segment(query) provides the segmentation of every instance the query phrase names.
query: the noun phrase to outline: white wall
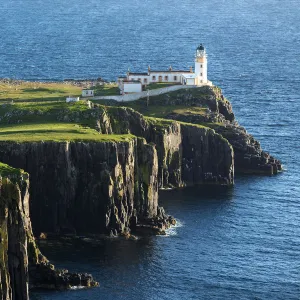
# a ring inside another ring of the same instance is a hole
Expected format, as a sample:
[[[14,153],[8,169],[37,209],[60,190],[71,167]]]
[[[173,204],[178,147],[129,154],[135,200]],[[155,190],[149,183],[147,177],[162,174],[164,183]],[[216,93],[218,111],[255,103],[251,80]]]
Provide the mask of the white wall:
[[[186,85],[190,85],[188,86],[192,85],[195,85],[195,78],[187,78],[186,81]]]
[[[124,93],[138,93],[142,92],[142,87],[141,83],[128,83],[124,82]]]
[[[207,83],[207,60],[205,56],[203,59],[203,62],[199,62],[195,61],[195,73],[197,77],[197,84],[206,83]]]
[[[168,82],[173,83],[171,82],[176,82],[180,83],[182,73],[178,72],[179,73],[167,73],[169,72],[163,73],[160,72],[156,73],[152,73],[151,71],[150,76],[150,81],[151,83],[164,82]],[[165,80],[165,76],[168,76],[168,80]],[[159,80],[159,76],[163,77],[161,78],[163,79]],[[175,81],[174,76],[178,77],[177,78]],[[155,76],[155,80],[153,80],[153,76]]]
[[[157,73],[154,72],[150,72],[150,75],[130,75],[128,79],[131,80],[137,80],[141,79],[142,84],[146,84],[153,83],[162,82],[166,83],[168,82],[173,83],[171,82],[176,82],[180,83],[181,82],[181,78],[182,72],[170,73],[166,71],[165,73],[161,72],[157,72]],[[147,83],[144,83],[144,79],[146,78],[147,79]],[[159,76],[163,77],[162,78],[161,81],[159,81]],[[168,80],[165,79],[165,76],[168,76]],[[154,77],[152,76],[155,76],[155,80],[151,79]],[[175,81],[174,76],[176,76],[177,77]]]
[[[140,79],[142,84],[149,84],[149,76],[147,75],[130,75],[128,79],[131,80],[136,80],[136,81]],[[144,79],[147,79],[147,83],[144,82]]]
[[[87,97],[92,96],[93,98],[94,94],[94,90],[82,90],[82,97]]]

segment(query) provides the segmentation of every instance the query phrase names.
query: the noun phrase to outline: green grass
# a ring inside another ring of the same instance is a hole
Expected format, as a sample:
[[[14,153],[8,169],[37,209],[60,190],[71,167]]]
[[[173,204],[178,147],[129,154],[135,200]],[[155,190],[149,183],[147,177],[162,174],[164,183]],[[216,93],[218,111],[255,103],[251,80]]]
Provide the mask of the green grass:
[[[106,84],[102,85],[97,85],[94,89],[95,96],[105,96],[116,95],[120,95],[120,91],[117,85],[118,84]]]
[[[178,122],[173,120],[160,118],[149,117],[145,117],[146,121],[147,120],[154,125],[165,126],[169,126],[172,122]]]
[[[29,101],[33,102],[46,101],[44,100],[52,101],[65,100],[67,96],[71,95],[76,96],[81,96],[81,88],[70,84],[58,83],[52,83],[30,82],[22,82],[6,83],[0,82],[0,103],[9,103],[13,100],[15,102],[25,102]]]
[[[24,170],[20,169],[16,169],[6,164],[0,162],[0,175],[4,177],[9,176],[17,176],[25,173]]]
[[[174,113],[181,115],[190,115],[194,114],[199,115],[206,115],[208,112],[207,108],[199,107],[193,107],[181,105],[168,105],[164,106],[160,105],[152,105],[146,106],[146,103],[141,101],[131,101],[129,102],[122,102],[122,106],[127,107],[129,107],[137,111],[146,116],[159,118],[163,118],[166,117],[171,114]]]
[[[58,110],[67,109],[71,111],[74,110],[74,111],[81,110],[79,111],[85,110],[88,108],[86,100],[81,100],[77,102],[66,103],[65,98],[64,100],[52,101],[47,100],[31,101],[18,102],[11,104],[6,104],[1,106],[0,113],[1,111],[2,113],[3,109],[10,110],[29,110],[33,111],[37,110],[45,112],[48,112],[54,110]]]
[[[67,103],[63,100],[64,101],[51,101],[29,102],[16,102],[13,104],[8,104],[0,105],[0,124],[27,123],[35,123],[53,122],[57,121],[58,116],[62,117],[74,113],[80,113],[89,110],[86,100],[82,100],[78,102],[72,103]],[[84,120],[83,119],[84,123],[90,123]]]
[[[66,103],[65,98],[69,95],[77,96],[81,94],[81,88],[70,84],[56,83],[16,82],[6,83],[0,82],[0,141],[30,142],[37,141],[99,141],[103,142],[110,141],[126,141],[134,137],[128,134],[120,135],[112,135],[100,134],[94,129],[96,124],[95,117],[90,115],[90,113],[102,113],[90,110],[85,99],[75,103]],[[146,116],[147,120],[157,127],[157,131],[163,129],[175,121],[164,119],[170,114],[174,113],[184,115],[189,115],[193,114],[204,115],[208,112],[206,107],[193,107],[173,104],[165,105],[166,98],[175,99],[179,95],[189,93],[196,97],[207,97],[211,95],[211,90],[206,88],[186,90],[172,92],[167,95],[161,95],[150,98],[150,105],[146,106],[146,99],[141,99],[136,101],[117,103],[114,102],[111,107],[103,107],[112,117],[117,132],[121,132],[127,120],[120,120],[118,108],[124,106],[135,110]],[[95,95],[119,95],[119,90],[116,84],[106,84],[95,86]],[[149,89],[159,88],[172,85],[171,83],[157,83],[149,85]],[[199,124],[199,127],[204,125],[212,128],[216,126],[221,126],[218,124]]]
[[[18,124],[13,126],[9,125],[0,127],[0,141],[28,142],[51,141],[59,142],[66,141],[84,141],[107,142],[113,142],[128,141],[135,137],[129,134],[119,135],[115,135],[99,134],[96,130],[76,124],[66,123],[41,123],[39,124]]]
[[[162,88],[171,86],[176,85],[180,85],[177,83],[166,83],[160,82],[162,83],[152,83],[146,86],[145,90],[149,89],[150,90]]]

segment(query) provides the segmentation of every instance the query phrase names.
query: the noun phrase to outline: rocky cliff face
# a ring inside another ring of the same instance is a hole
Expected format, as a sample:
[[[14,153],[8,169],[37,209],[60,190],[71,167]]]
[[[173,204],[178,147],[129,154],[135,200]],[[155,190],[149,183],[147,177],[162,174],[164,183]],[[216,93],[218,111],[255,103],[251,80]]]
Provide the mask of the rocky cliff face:
[[[131,225],[131,218],[137,216],[145,218],[150,218],[157,215],[158,192],[157,177],[157,158],[155,148],[142,141],[138,143],[136,137],[130,141],[117,143],[113,142],[93,143],[68,142],[62,143],[49,142],[45,143],[1,143],[1,159],[13,166],[17,166],[26,170],[31,174],[31,195],[32,199],[31,206],[31,213],[35,231],[41,231],[63,233],[79,232],[84,233],[103,233],[112,230],[122,232]],[[139,201],[135,202],[135,196]]]
[[[212,130],[207,128],[172,122],[162,127],[154,122],[151,125],[151,132],[150,139],[156,146],[158,152],[159,162],[159,183],[160,187],[170,187],[189,186],[206,183],[207,184],[211,183],[228,185],[233,184],[234,178],[233,150],[229,143],[219,135]]]
[[[109,131],[116,133],[131,133],[135,135],[144,137],[148,143],[154,144],[158,154],[158,183],[160,188],[188,186],[204,183],[233,184],[234,178],[233,153],[231,145],[220,135],[215,133],[215,131],[203,126],[195,126],[188,124],[160,119],[148,118],[131,109],[122,107],[108,108],[105,114],[110,121],[105,123],[109,125]],[[99,107],[100,111],[105,108]],[[103,123],[101,120],[97,122]]]
[[[28,241],[27,236],[27,231],[30,231],[30,222],[28,218],[28,180],[24,178],[20,178],[20,184],[15,184],[6,178],[1,178],[0,181],[0,299],[10,300],[11,299],[28,299],[28,262],[27,245]]]
[[[149,143],[143,138],[134,137],[130,140],[117,142],[47,142],[25,143],[1,142],[0,149],[0,160],[15,167],[22,168],[31,174],[31,200],[30,209],[35,232],[74,233],[122,233],[134,228],[138,223],[146,223],[161,218],[162,211],[158,206],[158,187],[176,187],[204,183],[233,184],[233,158],[232,149],[227,141],[210,129],[170,122],[159,124],[153,121],[146,121],[142,118],[139,126],[135,125],[135,131],[140,131],[148,139]],[[122,130],[130,131],[130,127],[121,126]],[[111,130],[116,131],[112,125]]]
[[[62,271],[55,269],[40,252],[36,244],[32,233],[31,222],[29,215],[29,185],[28,174],[24,173],[23,174],[10,176],[10,179],[0,177],[0,299],[7,300],[25,300],[29,299],[29,286],[56,289],[68,288],[71,286],[94,286],[98,284],[87,274],[71,274],[66,270]]]
[[[0,142],[0,160],[17,168],[22,168],[30,174],[32,183],[30,188],[31,200],[30,210],[35,233],[47,232],[75,234],[80,233],[96,234],[103,233],[117,234],[126,232],[142,223],[151,224],[166,222],[166,217],[162,209],[158,207],[158,188],[190,186],[197,184],[233,184],[234,176],[233,149],[228,141],[211,129],[201,126],[160,119],[148,118],[130,108],[96,106],[87,109],[59,111],[55,117],[62,122],[87,122],[87,125],[96,128],[100,134],[133,134],[131,140],[116,142],[40,142],[25,143]],[[218,109],[218,101],[209,95],[209,103],[212,108]]]
[[[212,128],[218,133],[228,140],[234,149],[235,161],[235,171],[241,173],[267,174],[272,175],[277,173],[282,169],[281,162],[273,157],[268,153],[263,151],[258,141],[253,138],[235,119],[231,104],[223,95],[221,89],[216,88],[204,87],[195,92],[187,90],[184,94],[180,94],[175,97],[166,96],[157,103],[156,101],[155,104],[171,103],[174,105],[182,105],[200,107],[206,107],[207,111],[203,114],[191,113],[185,114],[175,113],[171,113],[165,116],[165,118],[189,123],[205,125]]]

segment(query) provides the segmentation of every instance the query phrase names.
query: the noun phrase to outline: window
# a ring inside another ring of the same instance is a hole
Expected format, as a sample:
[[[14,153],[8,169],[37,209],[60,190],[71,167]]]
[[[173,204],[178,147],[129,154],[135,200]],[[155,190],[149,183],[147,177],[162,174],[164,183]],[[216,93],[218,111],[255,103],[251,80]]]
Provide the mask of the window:
[[[203,76],[203,73],[200,73],[200,76]]]
[[[168,81],[168,76],[165,76],[165,81]]]
[[[174,76],[174,81],[177,81],[177,76]]]
[[[156,76],[152,76],[152,80],[156,81],[154,80],[156,80]]]
[[[144,78],[144,83],[147,83],[147,78]]]
[[[162,76],[159,76],[159,82],[162,82]]]
[[[141,81],[141,78],[138,78],[138,81]]]
[[[203,66],[201,63],[200,67],[202,68]]]

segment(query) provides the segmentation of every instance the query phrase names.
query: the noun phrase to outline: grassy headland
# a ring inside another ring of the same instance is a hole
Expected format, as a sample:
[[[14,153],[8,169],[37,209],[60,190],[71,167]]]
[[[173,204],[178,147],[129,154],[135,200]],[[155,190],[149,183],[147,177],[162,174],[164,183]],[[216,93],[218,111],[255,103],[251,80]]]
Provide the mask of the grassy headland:
[[[37,141],[99,141],[103,142],[110,141],[124,141],[132,138],[132,135],[127,135],[101,134],[94,129],[94,123],[89,120],[88,115],[84,118],[81,114],[90,110],[88,102],[84,100],[74,103],[66,103],[66,97],[70,95],[79,96],[81,93],[81,88],[71,84],[61,83],[48,83],[34,82],[12,81],[0,81],[0,141],[30,142]],[[80,116],[70,123],[66,117],[70,115]]]
[[[1,81],[0,84],[0,102],[2,103],[21,102],[25,102],[58,101],[65,101],[65,98],[70,95],[77,96],[81,96],[81,88],[70,84],[60,83],[49,83],[37,82],[15,81],[9,81],[5,82]]]
[[[13,126],[9,125],[2,125],[0,128],[0,141],[30,142],[47,141],[54,141],[58,142],[65,141],[97,141],[106,142],[111,141],[116,142],[123,141],[127,141],[133,138],[133,136],[129,134],[119,135],[112,134],[110,135],[104,134],[100,134],[95,130],[88,127],[84,127],[80,125],[72,123],[39,123],[37,124],[14,124]]]
[[[0,141],[7,141],[27,142],[38,141],[122,141],[133,137],[129,135],[99,134],[95,129],[95,120],[90,117],[91,110],[88,105],[88,101],[84,100],[74,103],[66,103],[65,98],[70,95],[77,96],[81,94],[81,88],[67,83],[49,83],[33,82],[11,81],[0,81]],[[129,107],[148,117],[148,121],[154,124],[168,124],[172,121],[166,119],[173,114],[187,116],[191,115],[204,116],[209,113],[209,109],[206,103],[212,95],[212,89],[200,88],[198,89],[180,90],[157,96],[151,97],[148,106],[146,99],[142,99],[135,101],[118,103],[113,101],[112,107],[102,108],[113,114],[112,108],[122,106]],[[109,95],[116,94],[118,88],[116,84],[105,84],[94,87],[96,94]],[[190,98],[203,99],[203,105],[191,106],[190,102]],[[161,84],[149,85],[149,88],[159,88],[170,84],[165,84]],[[210,127],[217,126],[216,123],[208,124],[197,123],[203,125]],[[102,104],[101,100],[93,102]],[[188,95],[186,100],[182,101]]]

